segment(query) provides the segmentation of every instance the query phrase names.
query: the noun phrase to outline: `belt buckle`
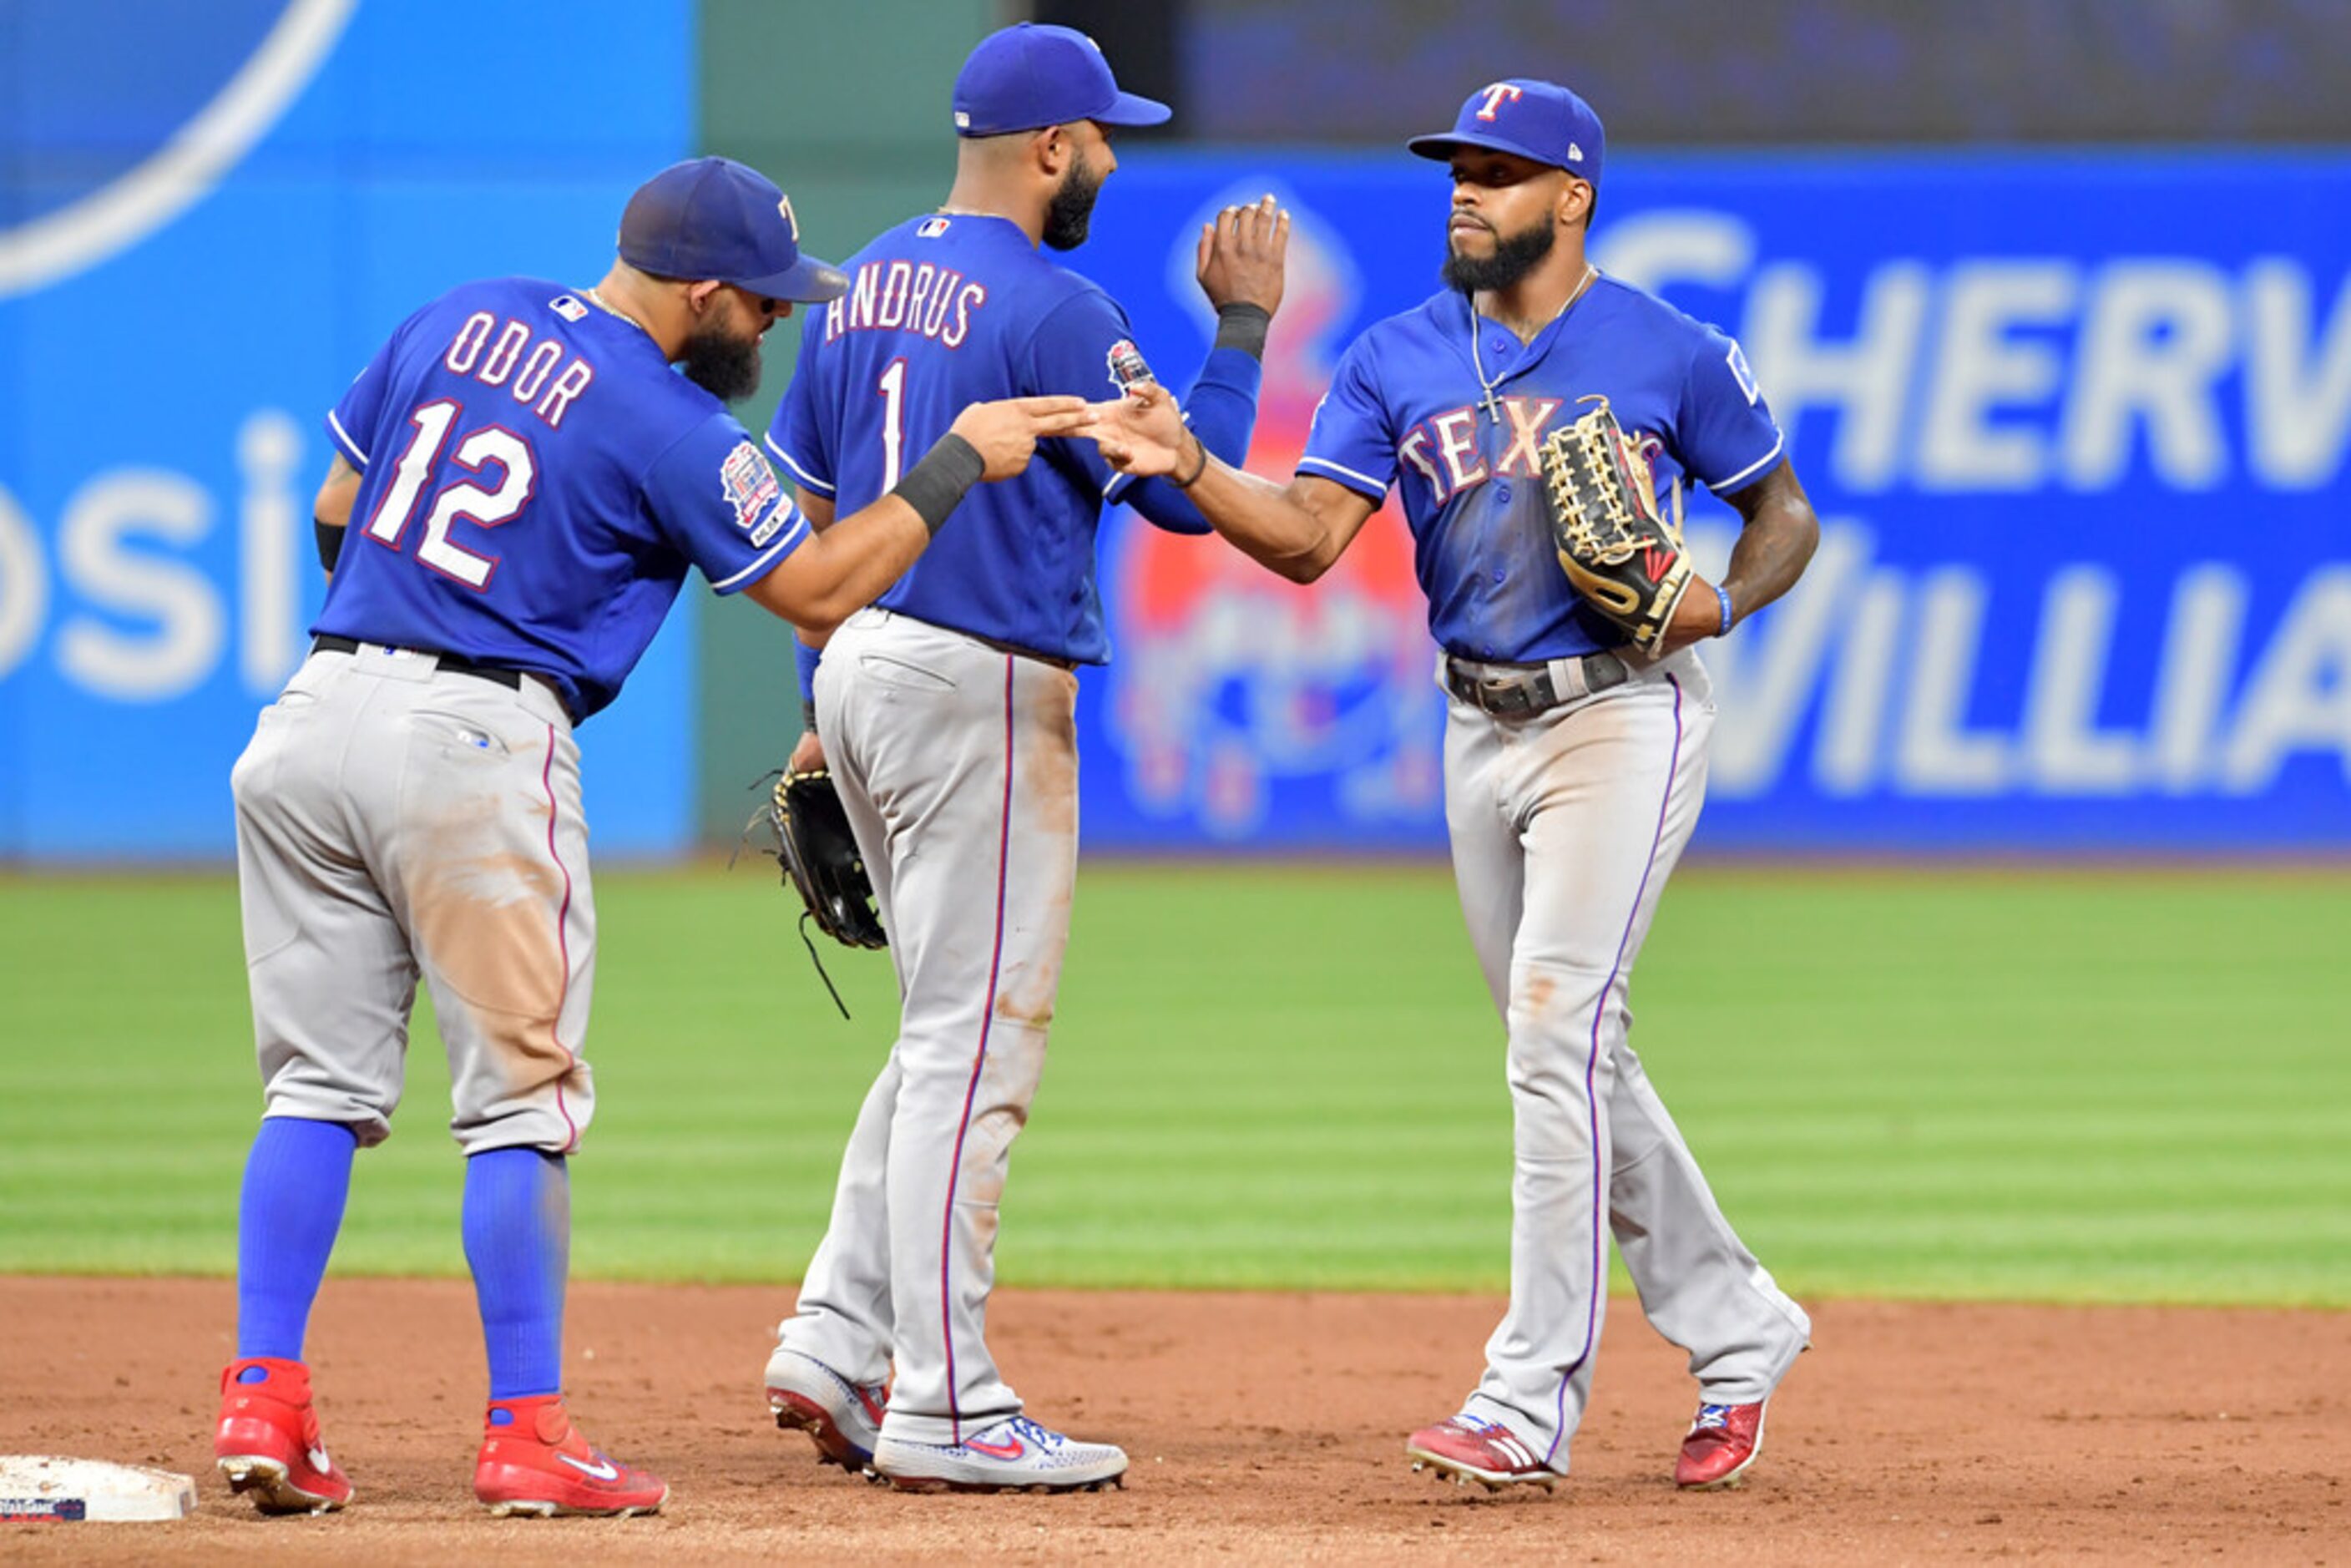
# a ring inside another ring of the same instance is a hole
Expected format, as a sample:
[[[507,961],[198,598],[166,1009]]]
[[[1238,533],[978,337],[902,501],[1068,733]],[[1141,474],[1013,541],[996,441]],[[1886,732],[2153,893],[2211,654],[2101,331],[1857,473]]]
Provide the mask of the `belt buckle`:
[[[1478,705],[1484,711],[1495,716],[1514,716],[1531,711],[1533,705],[1533,696],[1522,677],[1509,675],[1490,675],[1479,678],[1476,686],[1479,694]]]

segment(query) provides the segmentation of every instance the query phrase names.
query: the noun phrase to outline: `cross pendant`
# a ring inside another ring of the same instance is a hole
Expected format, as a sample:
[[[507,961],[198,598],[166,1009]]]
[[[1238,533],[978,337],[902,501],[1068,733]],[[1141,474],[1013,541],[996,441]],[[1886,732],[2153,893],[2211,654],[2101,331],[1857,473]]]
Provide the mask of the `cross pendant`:
[[[1502,422],[1502,412],[1496,390],[1491,387],[1487,387],[1478,405],[1499,429]]]

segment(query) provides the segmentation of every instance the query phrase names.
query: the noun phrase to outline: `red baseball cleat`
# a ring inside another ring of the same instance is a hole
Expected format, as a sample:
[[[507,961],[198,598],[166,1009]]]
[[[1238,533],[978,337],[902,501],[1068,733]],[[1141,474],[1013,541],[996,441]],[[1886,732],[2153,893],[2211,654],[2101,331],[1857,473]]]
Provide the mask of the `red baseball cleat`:
[[[1416,1471],[1428,1469],[1458,1484],[1474,1479],[1492,1491],[1515,1484],[1533,1484],[1550,1492],[1563,1473],[1548,1467],[1531,1447],[1503,1426],[1464,1414],[1412,1434],[1405,1446]]]
[[[577,1515],[622,1517],[657,1512],[668,1496],[667,1484],[649,1473],[619,1464],[595,1449],[572,1424],[559,1395],[491,1401],[475,1479],[475,1494],[496,1517]]]
[[[300,1362],[266,1357],[235,1360],[225,1369],[215,1441],[216,1464],[235,1493],[250,1496],[265,1514],[321,1513],[345,1507],[353,1498],[353,1487],[327,1454],[313,1402],[308,1368]]]
[[[1710,1490],[1736,1487],[1761,1450],[1765,1406],[1763,1402],[1740,1405],[1702,1404],[1681,1448],[1675,1477],[1677,1486],[1688,1490]]]

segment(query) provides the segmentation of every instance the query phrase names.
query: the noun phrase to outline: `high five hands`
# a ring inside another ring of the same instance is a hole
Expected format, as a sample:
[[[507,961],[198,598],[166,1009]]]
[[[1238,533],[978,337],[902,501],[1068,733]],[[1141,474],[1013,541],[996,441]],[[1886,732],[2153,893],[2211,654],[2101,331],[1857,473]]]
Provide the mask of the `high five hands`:
[[[1291,216],[1270,193],[1252,204],[1225,206],[1214,221],[1202,225],[1197,246],[1196,279],[1213,308],[1245,303],[1271,315],[1278,310],[1283,292]],[[1081,433],[1095,440],[1112,468],[1138,477],[1197,470],[1200,461],[1175,396],[1155,382],[1132,385],[1124,398],[1089,405],[1090,425]]]

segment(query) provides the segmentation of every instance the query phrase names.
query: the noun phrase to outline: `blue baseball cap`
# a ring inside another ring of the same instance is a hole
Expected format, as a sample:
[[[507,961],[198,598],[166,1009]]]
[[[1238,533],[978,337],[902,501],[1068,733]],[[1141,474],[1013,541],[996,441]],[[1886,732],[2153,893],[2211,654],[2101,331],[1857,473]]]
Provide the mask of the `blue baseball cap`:
[[[676,163],[651,178],[633,193],[622,214],[617,248],[622,259],[643,271],[672,278],[724,281],[759,296],[803,302],[827,302],[846,293],[849,280],[835,267],[799,252],[797,219],[783,191],[758,172],[734,160],[713,156]]]
[[[1562,169],[1598,188],[1605,141],[1599,117],[1581,97],[1564,87],[1532,79],[1516,78],[1491,83],[1472,93],[1463,104],[1452,131],[1416,137],[1406,144],[1413,153],[1439,161],[1449,160],[1457,147],[1470,146],[1510,152]]]
[[[989,35],[973,50],[956,79],[952,102],[955,127],[959,137],[985,137],[1089,120],[1113,126],[1152,126],[1170,120],[1173,110],[1165,103],[1120,90],[1100,47],[1086,34],[1061,26],[1021,23]]]

